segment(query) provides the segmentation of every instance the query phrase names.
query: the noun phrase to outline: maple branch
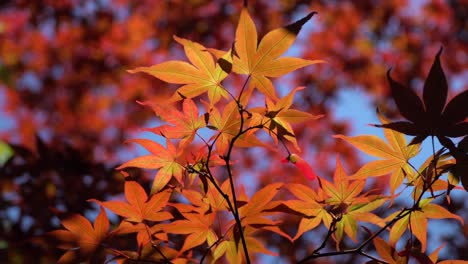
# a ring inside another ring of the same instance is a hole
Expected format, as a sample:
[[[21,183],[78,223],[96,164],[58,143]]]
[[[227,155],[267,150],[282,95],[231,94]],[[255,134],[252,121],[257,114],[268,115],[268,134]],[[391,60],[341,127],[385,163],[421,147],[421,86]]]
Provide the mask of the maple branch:
[[[194,134],[199,137],[206,146],[209,147],[209,143],[204,139],[206,138],[204,138],[197,132]]]
[[[336,230],[336,225],[338,221],[337,218],[333,217],[333,221],[332,222],[325,238],[322,242],[322,243],[318,248],[314,250],[312,254],[318,254],[320,250],[322,250],[326,245],[326,244]]]
[[[238,132],[232,139],[229,143],[228,151],[225,157],[223,157],[226,165],[226,169],[228,174],[233,200],[234,209],[233,214],[235,221],[239,229],[240,238],[242,243],[244,253],[247,264],[250,264],[250,259],[249,255],[246,241],[243,228],[238,210],[236,194],[231,165],[230,164],[231,155],[234,147],[235,141],[244,133],[243,129],[244,123],[244,118],[243,113],[244,109],[240,101],[243,92],[250,78],[250,74],[246,79],[242,87],[241,91],[237,100],[235,100],[237,105],[240,116],[240,123]]]
[[[367,253],[363,251],[359,251],[359,254],[375,261],[378,263],[385,264],[389,264],[388,262],[384,261],[372,256],[373,255],[370,255]]]
[[[357,247],[353,249],[320,253],[318,251],[324,248],[327,241],[331,235],[330,229],[325,240],[319,248],[315,250],[312,254],[296,263],[299,264],[307,263],[308,261],[322,257],[332,256],[336,256],[350,254],[358,254],[372,259],[380,263],[388,263],[378,259],[369,255],[363,251],[363,248],[367,246],[373,239],[379,235],[389,227],[412,212],[416,210],[415,208],[404,208],[394,218],[364,241]]]
[[[237,204],[236,202],[237,200],[235,191],[235,187],[233,177],[232,170],[230,166],[230,161],[229,163],[230,158],[231,150],[230,152],[231,147],[231,145],[228,151],[228,155],[225,158],[226,168],[227,170],[230,183],[231,191],[233,197],[234,203],[234,207],[235,211],[233,213],[236,223],[239,229],[240,236],[247,263],[248,264],[250,264],[250,258],[249,258],[247,246],[243,230],[243,228],[240,217]],[[234,140],[230,141],[234,143]]]
[[[417,200],[416,198],[413,207],[416,210],[420,209],[419,208],[419,204],[425,194],[429,189],[433,195],[433,192],[432,185],[438,180],[442,173],[442,171],[440,175],[437,175],[437,156],[435,152],[434,137],[430,137],[432,138],[432,146],[433,158],[430,162],[435,164],[433,164],[434,170],[434,177],[426,186],[426,182],[423,176],[418,171],[419,176],[423,178],[424,184],[422,191],[421,189],[421,193],[418,198]]]
[[[207,247],[201,259],[200,260],[199,264],[202,264],[204,260],[213,247],[218,245],[224,238],[224,234],[223,236],[219,237],[211,246]]]
[[[289,157],[291,154],[291,153],[289,149],[284,141],[284,138],[278,135],[278,133],[277,133],[271,129],[268,129],[269,133],[271,133],[275,135],[277,139],[281,142],[286,151],[287,151]],[[264,125],[263,126],[264,128]]]
[[[217,191],[222,195],[224,199],[225,199],[230,211],[233,212],[234,217],[236,218],[234,211],[235,210],[233,205],[229,198],[228,194],[224,193],[220,186],[217,183],[214,178],[214,177],[209,168],[209,158],[211,157],[212,149],[214,145],[214,141],[212,144],[208,146],[209,151],[207,160],[205,163],[206,168],[207,172],[205,172],[199,171],[192,167],[190,169],[194,172],[200,175],[203,175],[208,178]],[[201,259],[199,263],[202,264],[208,253],[214,246],[219,244],[219,242],[221,242],[224,237],[224,235],[220,237],[219,237],[217,241],[207,248]],[[216,140],[218,137],[214,139]]]
[[[169,261],[169,260],[153,241],[152,235],[149,228],[146,224],[144,224],[145,226],[146,231],[148,236],[149,237],[152,248],[156,250],[158,254],[160,254],[166,264],[170,264],[173,262]]]
[[[434,178],[435,179],[439,178],[438,177],[437,172],[437,168],[438,156],[436,156],[435,150],[434,137],[432,134],[431,138],[432,148],[433,158],[431,161],[432,166],[433,164]],[[430,189],[431,195],[434,196],[434,192],[432,188],[432,183],[429,187]],[[426,184],[426,179],[424,179],[424,183]]]
[[[251,75],[249,74],[246,79],[243,85],[239,94],[238,98],[236,99],[235,100],[239,108],[239,109],[243,108],[240,103],[241,98],[246,86],[249,81],[251,77]],[[240,113],[242,116],[241,110]]]
[[[101,246],[105,249],[110,251],[114,254],[117,256],[115,256],[109,260],[105,262],[105,264],[109,263],[109,262],[114,260],[120,256],[126,258],[126,259],[130,259],[132,258],[123,252],[117,249],[115,249],[111,247],[104,244],[101,244]]]
[[[218,140],[222,133],[218,133],[211,143],[211,144],[203,140],[206,145],[208,149],[207,158],[204,164],[206,172],[195,169],[192,165],[189,169],[187,168],[197,174],[205,176],[212,184],[215,188],[223,197],[226,201],[227,205],[229,209],[233,214],[234,218],[237,219],[235,214],[237,206],[233,206],[233,204],[229,198],[228,194],[224,193],[224,192],[216,181],[210,169],[210,161],[216,141]],[[199,263],[202,264],[208,253],[213,247],[217,245],[221,242],[225,235],[219,237],[217,241],[207,248],[201,259]],[[234,202],[235,205],[235,196],[233,196]]]
[[[228,194],[224,193],[223,191],[216,181],[210,169],[209,164],[210,159],[213,152],[214,145],[219,138],[221,134],[220,132],[211,143],[212,144],[208,144],[208,150],[207,159],[205,162],[205,166],[206,172],[199,171],[192,167],[190,169],[196,173],[204,176],[208,178],[215,188],[223,197],[225,199],[228,206],[233,215],[234,218],[237,225],[240,230],[240,235],[247,264],[250,264],[250,260],[241,222],[239,215],[238,208],[236,203],[237,199],[236,198],[235,189],[232,172],[229,161],[235,142],[242,134],[251,129],[250,127],[244,131],[243,129],[244,119],[242,113],[244,110],[241,105],[239,101],[236,100],[241,117],[241,122],[239,132],[234,136],[229,145],[228,152],[224,158],[230,182],[231,190],[233,198],[233,201],[230,200]],[[203,256],[200,263],[203,261],[207,253],[207,251]],[[246,83],[244,83],[245,88]],[[248,81],[248,77],[246,81]]]
[[[382,233],[382,232],[402,218],[414,211],[412,208],[408,209],[409,208],[403,208],[395,217],[394,219],[393,219],[375,233],[373,234],[362,243],[361,244],[360,246],[356,248],[359,252],[360,251],[376,237]]]

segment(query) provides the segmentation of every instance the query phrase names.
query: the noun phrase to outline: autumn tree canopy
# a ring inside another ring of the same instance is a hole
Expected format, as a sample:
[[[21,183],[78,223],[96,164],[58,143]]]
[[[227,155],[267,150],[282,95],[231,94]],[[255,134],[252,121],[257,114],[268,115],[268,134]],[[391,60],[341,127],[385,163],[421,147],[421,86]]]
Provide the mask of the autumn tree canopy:
[[[193,1],[118,1],[5,1],[0,4],[0,145],[1,205],[1,260],[11,263],[90,260],[99,263],[112,259],[125,263],[144,260],[151,263],[224,262],[237,263],[270,259],[286,263],[331,262],[405,263],[409,258],[424,264],[444,259],[466,259],[466,201],[468,152],[467,127],[468,11],[463,1],[442,2],[382,1]],[[374,127],[383,136],[366,134],[352,136],[353,123],[334,118],[342,91],[358,91],[367,95],[376,109]],[[428,223],[435,223],[451,230],[438,239]],[[426,161],[415,165],[415,156]],[[362,152],[376,159],[363,159]]]

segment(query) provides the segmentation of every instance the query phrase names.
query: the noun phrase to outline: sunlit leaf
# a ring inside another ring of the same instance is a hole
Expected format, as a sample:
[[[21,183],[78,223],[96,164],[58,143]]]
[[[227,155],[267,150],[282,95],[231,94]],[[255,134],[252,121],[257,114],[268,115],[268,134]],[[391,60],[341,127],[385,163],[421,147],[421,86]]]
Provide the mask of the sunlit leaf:
[[[234,56],[233,63],[233,70],[237,73],[250,75],[251,79],[250,86],[256,88],[268,97],[275,99],[277,98],[275,90],[271,81],[268,77],[278,77],[300,68],[316,63],[323,62],[318,60],[306,60],[298,58],[287,57],[277,58],[288,50],[295,40],[301,28],[315,13],[311,13],[291,25],[271,31],[264,36],[258,44],[257,39],[257,31],[255,25],[246,8],[242,8],[239,23],[236,30],[235,50],[237,56]]]
[[[58,261],[58,263],[74,263],[91,258],[96,251],[98,251],[102,244],[109,236],[109,230],[110,224],[104,209],[101,207],[99,213],[94,222],[94,226],[84,217],[78,214],[74,214],[61,220],[62,225],[64,226],[66,230],[56,230],[48,233],[48,237],[53,237],[61,242],[61,247],[68,250]]]
[[[174,39],[183,46],[186,54],[192,64],[181,61],[168,61],[148,67],[139,67],[130,71],[131,73],[140,72],[144,72],[164,81],[169,83],[180,84],[185,84],[177,90],[171,100],[172,101],[180,100],[186,98],[192,98],[207,92],[211,103],[214,104],[223,97],[227,98],[228,94],[225,89],[220,83],[227,75],[220,65],[214,62],[212,57],[205,47],[198,43],[174,36]]]
[[[263,129],[269,133],[277,144],[278,140],[285,139],[291,142],[296,149],[300,150],[296,140],[294,132],[291,126],[293,124],[318,119],[322,117],[322,115],[315,116],[311,114],[293,109],[290,109],[295,93],[305,88],[303,87],[297,87],[284,97],[280,99],[275,103],[270,99],[266,97],[266,107],[257,107],[250,110],[254,115],[250,123],[251,126],[259,125],[263,125]]]
[[[165,191],[151,195],[149,199],[144,189],[137,182],[131,181],[125,181],[125,196],[128,202],[116,201],[105,201],[103,202],[95,201],[117,214],[124,217],[128,222],[143,222],[144,220],[157,221],[164,221],[172,218],[172,215],[166,211],[162,211],[166,205],[171,194],[169,191]]]
[[[420,144],[415,144],[407,146],[405,136],[400,132],[388,129],[384,129],[384,135],[388,142],[388,144],[376,136],[368,135],[349,137],[341,135],[336,135],[335,137],[346,141],[365,153],[383,159],[366,163],[354,174],[350,177],[357,179],[364,179],[368,177],[373,177],[382,176],[387,174],[391,174],[390,181],[390,188],[391,194],[394,194],[396,189],[401,185],[406,175],[411,173],[412,169],[408,163],[410,159],[419,153]],[[379,114],[382,124],[387,124],[389,121]]]
[[[123,164],[116,169],[120,170],[129,167],[133,167],[149,169],[159,169],[153,182],[151,193],[155,193],[162,189],[169,181],[173,177],[177,179],[182,184],[182,175],[184,168],[177,160],[181,154],[171,142],[168,138],[166,141],[166,148],[154,141],[146,139],[133,139],[129,141],[138,143],[152,153],[152,155],[147,155],[135,158]]]

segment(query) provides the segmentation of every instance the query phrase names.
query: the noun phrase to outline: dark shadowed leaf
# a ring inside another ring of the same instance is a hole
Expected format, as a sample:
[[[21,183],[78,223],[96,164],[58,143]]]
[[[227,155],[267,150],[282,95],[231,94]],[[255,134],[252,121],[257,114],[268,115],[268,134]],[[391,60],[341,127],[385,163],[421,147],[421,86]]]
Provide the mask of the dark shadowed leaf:
[[[303,25],[313,17],[313,16],[318,13],[314,11],[312,12],[311,12],[306,16],[299,20],[291,24],[286,26],[285,29],[294,34],[297,35],[300,31]]]
[[[421,130],[412,123],[404,121],[397,121],[399,122],[395,122],[386,124],[378,125],[373,125],[377,127],[389,128],[396,131],[409,135],[415,136],[420,134],[421,132]]]
[[[390,69],[387,73],[387,77],[390,83],[391,93],[392,96],[402,116],[414,123],[421,123],[422,120],[424,120],[425,114],[423,105],[420,99],[414,91],[393,80],[390,75]]]
[[[440,116],[444,107],[447,97],[448,88],[446,78],[440,64],[440,55],[442,51],[442,46],[437,54],[424,85],[423,94],[424,103],[426,108],[426,111],[429,116]]]
[[[417,136],[411,143],[421,143],[428,135],[447,138],[445,141],[450,141],[447,137],[459,137],[468,135],[468,123],[464,122],[468,115],[468,90],[454,97],[447,105],[442,113],[446,101],[448,90],[446,78],[440,63],[441,48],[437,54],[433,64],[424,85],[423,95],[424,103],[422,102],[414,91],[393,80],[390,75],[390,70],[386,73],[390,84],[391,94],[402,116],[406,118],[409,122],[403,121],[373,126],[388,128],[395,130],[408,135]]]
[[[447,105],[442,116],[443,120],[447,123],[456,123],[461,122],[468,117],[468,90],[467,90],[463,92],[454,97]]]
[[[427,135],[419,135],[421,136],[417,136],[412,139],[408,145],[412,145],[422,143],[427,137]]]
[[[459,137],[466,136],[468,133],[468,123],[466,122],[462,123],[457,123],[459,124],[449,126],[445,129],[443,134],[446,136],[451,137]]]

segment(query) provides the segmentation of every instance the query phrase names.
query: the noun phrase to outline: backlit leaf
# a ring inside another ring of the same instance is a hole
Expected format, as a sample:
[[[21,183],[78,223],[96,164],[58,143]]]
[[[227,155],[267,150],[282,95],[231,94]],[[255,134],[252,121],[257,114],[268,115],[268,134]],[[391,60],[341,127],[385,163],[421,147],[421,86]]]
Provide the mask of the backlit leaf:
[[[164,221],[172,218],[172,216],[169,212],[161,211],[165,206],[171,194],[169,191],[165,191],[151,195],[149,199],[144,189],[137,182],[131,181],[125,181],[125,196],[128,202],[116,201],[106,201],[102,202],[96,201],[97,202],[115,213],[124,217],[128,222],[143,222],[144,220],[157,221]]]
[[[139,67],[130,71],[131,73],[140,72],[144,72],[164,81],[169,83],[180,84],[184,84],[184,86],[180,87],[174,94],[170,101],[175,101],[187,98],[192,98],[207,92],[211,103],[214,104],[223,97],[227,98],[228,94],[220,82],[228,75],[220,65],[214,62],[212,57],[205,47],[198,43],[174,36],[174,39],[183,46],[186,54],[192,64],[181,61],[168,61],[148,67]]]
[[[266,97],[266,107],[257,107],[250,110],[254,115],[250,124],[252,126],[263,124],[263,129],[269,133],[275,141],[277,143],[279,139],[283,138],[291,142],[297,150],[299,150],[293,129],[292,130],[291,124],[304,122],[306,121],[318,119],[322,117],[322,115],[315,116],[309,113],[304,112],[292,109],[289,109],[292,104],[293,98],[296,92],[305,88],[303,87],[297,87],[284,97],[279,100],[275,103],[270,99]]]
[[[184,99],[182,106],[182,111],[180,111],[172,104],[151,103],[147,102],[142,104],[151,106],[156,115],[164,121],[171,124],[165,124],[157,127],[144,129],[144,130],[152,132],[170,139],[182,139],[179,146],[183,147],[191,143],[198,129],[205,127],[205,123],[202,116],[199,116],[199,112],[197,106],[193,100],[189,99]]]
[[[153,155],[147,155],[135,158],[123,164],[117,168],[118,170],[130,167],[134,167],[150,169],[159,169],[158,173],[156,174],[151,193],[155,193],[162,189],[169,181],[173,177],[177,179],[182,184],[182,175],[184,168],[177,160],[181,154],[171,142],[169,139],[166,139],[166,149],[158,143],[147,139],[134,139],[129,142],[134,142],[139,144],[144,147],[149,151],[153,153]]]
[[[341,135],[336,135],[335,137],[346,141],[367,154],[377,157],[382,158],[382,160],[371,161],[363,165],[356,173],[350,177],[354,179],[363,179],[369,177],[373,177],[382,176],[387,174],[391,174],[390,179],[390,188],[391,194],[394,194],[396,189],[401,185],[406,175],[413,171],[408,162],[410,159],[419,153],[420,144],[414,144],[407,146],[405,136],[400,132],[385,128],[384,133],[385,137],[389,143],[388,144],[376,136],[368,135],[349,137]],[[382,124],[387,124],[388,120],[380,114],[378,114]]]
[[[289,57],[277,58],[288,50],[295,40],[301,28],[314,14],[313,12],[291,25],[271,31],[265,35],[259,43],[257,43],[257,31],[255,25],[246,8],[242,8],[240,17],[236,32],[235,49],[237,54],[233,60],[233,69],[235,73],[251,75],[251,79],[250,86],[256,88],[268,97],[273,99],[277,99],[276,93],[272,83],[267,77],[278,77],[300,68],[316,63],[323,62],[316,60],[307,60]]]

